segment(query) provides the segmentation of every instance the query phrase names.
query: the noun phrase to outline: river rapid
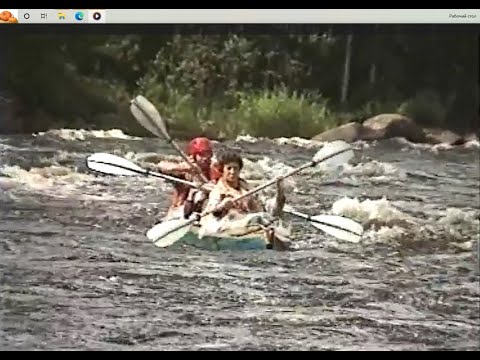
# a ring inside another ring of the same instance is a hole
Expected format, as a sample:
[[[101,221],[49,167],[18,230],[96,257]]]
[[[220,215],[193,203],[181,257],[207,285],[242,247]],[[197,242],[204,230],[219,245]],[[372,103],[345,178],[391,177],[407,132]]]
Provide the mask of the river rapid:
[[[0,350],[415,350],[479,350],[480,297],[478,255],[480,220],[480,173],[478,140],[456,147],[412,144],[400,138],[371,143],[354,143],[356,159],[333,173],[314,168],[289,179],[288,204],[307,214],[333,213],[350,217],[363,223],[366,232],[360,244],[338,241],[300,219],[286,217],[295,236],[292,251],[209,252],[192,248],[162,249],[154,247],[144,235],[162,216],[168,205],[171,186],[157,178],[105,176],[88,171],[84,158],[95,151],[117,154],[145,166],[163,158],[179,158],[166,142],[151,138],[133,138],[116,131],[101,132],[62,129],[34,135],[0,136]],[[243,137],[217,146],[231,146],[246,157],[245,177],[258,184],[308,161],[324,144],[298,139],[260,139]]]

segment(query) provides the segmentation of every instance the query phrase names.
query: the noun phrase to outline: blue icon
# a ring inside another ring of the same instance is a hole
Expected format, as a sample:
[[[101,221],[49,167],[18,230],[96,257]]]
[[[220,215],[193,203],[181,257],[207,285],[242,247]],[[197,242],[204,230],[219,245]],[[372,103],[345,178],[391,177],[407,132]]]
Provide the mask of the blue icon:
[[[75,15],[75,19],[79,21],[83,20],[84,16],[83,12],[79,11],[80,12],[76,12]]]

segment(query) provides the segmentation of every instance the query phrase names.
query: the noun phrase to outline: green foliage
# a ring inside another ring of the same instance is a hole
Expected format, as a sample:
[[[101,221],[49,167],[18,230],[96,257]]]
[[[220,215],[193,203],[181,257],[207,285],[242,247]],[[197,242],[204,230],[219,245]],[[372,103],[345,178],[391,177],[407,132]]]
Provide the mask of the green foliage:
[[[396,113],[399,107],[399,102],[393,100],[385,101],[374,100],[367,102],[361,107],[357,113],[358,118],[362,120],[366,120],[367,119],[383,113]]]
[[[141,129],[128,111],[128,101],[137,94],[145,95],[168,121],[172,130],[187,136],[205,133],[211,136],[234,137],[240,133],[268,137],[291,136],[308,137],[334,126],[351,121],[361,121],[381,113],[401,112],[424,125],[478,127],[478,116],[475,111],[478,98],[471,89],[477,88],[475,70],[478,64],[478,40],[475,34],[460,33],[455,36],[433,32],[420,36],[416,34],[385,34],[353,35],[347,104],[340,104],[346,49],[346,35],[329,33],[313,35],[251,35],[235,34],[213,35],[58,35],[12,36],[6,40],[9,51],[8,88],[22,100],[28,112],[35,113],[41,110],[67,126],[80,123],[97,127],[118,127],[137,134]]]
[[[238,108],[234,111],[235,117],[236,127],[235,131],[255,136],[270,137],[294,136],[305,137],[310,137],[335,125],[335,121],[331,112],[328,107],[328,102],[320,96],[316,96],[311,94],[301,94],[295,91],[289,92],[285,87],[271,91],[265,91],[254,93],[242,93],[240,96],[240,102]]]
[[[446,106],[442,103],[438,94],[433,91],[422,91],[417,93],[415,97],[409,99],[400,105],[397,112],[416,120],[419,124],[431,126],[437,126],[442,127],[445,123],[447,111]]]

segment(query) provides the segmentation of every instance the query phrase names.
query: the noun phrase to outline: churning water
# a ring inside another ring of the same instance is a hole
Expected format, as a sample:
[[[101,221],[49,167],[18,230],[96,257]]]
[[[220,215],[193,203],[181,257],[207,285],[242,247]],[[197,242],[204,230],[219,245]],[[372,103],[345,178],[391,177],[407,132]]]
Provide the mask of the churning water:
[[[190,248],[158,249],[145,238],[146,231],[163,216],[172,189],[157,178],[104,176],[87,171],[84,158],[94,152],[110,152],[144,164],[177,155],[159,139],[127,137],[119,131],[101,132],[62,130],[29,136],[0,136],[0,349],[165,350],[479,350],[479,284],[478,251],[480,219],[479,144],[476,140],[459,147],[415,145],[400,139],[371,143],[355,143],[356,160],[331,174],[316,168],[291,178],[288,199],[293,208],[309,214],[334,213],[360,220],[367,231],[359,244],[337,241],[297,218],[287,218],[295,235],[294,249],[288,252],[211,252]],[[267,140],[242,137],[229,144],[246,156],[245,178],[257,183],[305,163],[323,145],[300,139]]]

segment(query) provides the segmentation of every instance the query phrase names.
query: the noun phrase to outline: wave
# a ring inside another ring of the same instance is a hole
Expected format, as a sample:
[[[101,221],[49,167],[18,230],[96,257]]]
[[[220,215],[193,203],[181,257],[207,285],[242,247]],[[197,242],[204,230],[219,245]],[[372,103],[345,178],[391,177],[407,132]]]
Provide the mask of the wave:
[[[362,243],[366,244],[377,243],[393,244],[397,246],[411,248],[434,247],[444,247],[453,248],[457,251],[470,251],[473,247],[475,242],[479,242],[480,234],[480,210],[448,208],[444,211],[426,219],[412,217],[396,208],[385,197],[378,200],[368,200],[360,201],[356,198],[345,197],[336,201],[332,206],[331,213],[348,217],[359,221],[364,226],[365,232]]]
[[[480,143],[478,139],[470,140],[461,145],[451,145],[447,143],[434,144],[424,143],[413,143],[402,137],[391,138],[371,141],[359,140],[352,143],[351,144],[353,148],[359,150],[369,148],[383,142],[391,142],[391,141],[404,146],[403,151],[411,149],[427,150],[436,153],[443,151],[460,148],[472,149],[476,148],[480,148]],[[267,142],[278,145],[291,145],[311,149],[318,149],[324,146],[328,142],[324,142],[298,137],[285,137],[269,139],[271,138],[256,137],[249,135],[239,135],[235,140],[235,142],[249,142],[247,143]]]
[[[375,160],[364,163],[358,163],[357,165],[345,164],[342,171],[340,175],[342,176],[359,177],[366,177],[371,178],[372,181],[377,182],[389,182],[393,179],[398,180],[405,180],[407,176],[406,172],[389,163],[386,163]]]
[[[19,184],[23,184],[32,189],[42,190],[58,185],[72,185],[76,183],[88,181],[93,179],[94,175],[79,173],[74,169],[63,166],[57,166],[53,165],[40,168],[32,168],[28,171],[16,165],[14,166],[6,166],[0,167],[0,174],[11,179],[8,181],[12,184],[12,180]]]
[[[53,129],[45,132],[40,132],[32,135],[36,137],[41,136],[52,136],[61,138],[65,140],[74,141],[76,140],[83,141],[89,138],[107,138],[129,140],[141,140],[141,138],[128,135],[124,134],[122,130],[118,129],[104,130],[96,130],[74,129]]]
[[[356,198],[343,197],[334,203],[331,210],[333,214],[349,217],[358,221],[369,227],[376,227],[378,228],[384,226],[390,227],[397,226],[408,226],[415,223],[415,219],[409,215],[397,209],[384,197],[377,200],[372,200],[368,199],[361,201]]]

